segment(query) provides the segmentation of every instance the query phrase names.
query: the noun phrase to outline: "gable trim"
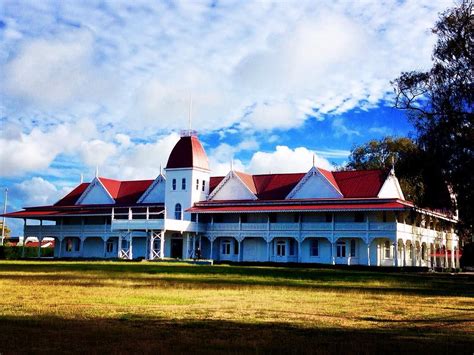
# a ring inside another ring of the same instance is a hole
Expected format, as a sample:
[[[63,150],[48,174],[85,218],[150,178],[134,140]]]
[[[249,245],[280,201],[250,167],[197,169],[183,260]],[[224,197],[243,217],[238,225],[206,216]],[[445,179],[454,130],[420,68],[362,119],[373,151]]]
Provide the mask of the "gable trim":
[[[257,200],[257,197],[254,192],[253,193],[250,189],[242,180],[232,169],[221,181],[214,189],[211,194],[210,193],[208,200],[212,200],[216,194],[220,191],[231,178],[237,178],[237,179],[243,187],[244,186],[247,191],[251,194],[252,198],[252,200]]]
[[[110,204],[115,204],[115,200],[107,189],[97,176],[95,177],[91,183],[88,186],[85,191],[84,191],[76,202],[75,205],[80,205],[82,202],[90,192],[96,185],[100,185],[107,195],[111,201]]]
[[[405,200],[405,198],[402,190],[397,177],[396,177],[395,173],[392,169],[387,176],[379,191],[377,195],[377,197],[381,197],[380,195],[386,185],[390,183],[390,179],[393,178],[393,182],[395,185],[396,191],[397,189],[398,198]]]
[[[289,199],[293,198],[296,193],[304,186],[311,176],[319,176],[323,178],[322,180],[326,182],[334,191],[337,194],[342,198],[344,197],[338,187],[334,186],[334,184],[330,181],[329,181],[325,175],[321,173],[317,167],[313,166],[298,183],[290,192],[286,197],[285,199]]]
[[[137,202],[138,203],[143,203],[143,202],[153,190],[159,182],[159,181],[161,177],[162,181],[166,182],[166,179],[164,175],[160,173],[157,177],[153,182],[140,197]]]

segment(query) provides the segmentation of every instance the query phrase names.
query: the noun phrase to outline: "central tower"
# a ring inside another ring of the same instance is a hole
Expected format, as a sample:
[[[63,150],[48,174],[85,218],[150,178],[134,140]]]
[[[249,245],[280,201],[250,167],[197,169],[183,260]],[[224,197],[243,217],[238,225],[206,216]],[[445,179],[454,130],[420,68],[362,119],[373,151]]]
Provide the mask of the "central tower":
[[[208,159],[204,149],[197,136],[196,132],[191,130],[181,131],[181,138],[176,144],[171,152],[165,169],[166,173],[165,211],[167,219],[174,219],[191,220],[190,213],[183,212],[190,207],[196,202],[206,200],[209,192],[209,185],[210,173]]]

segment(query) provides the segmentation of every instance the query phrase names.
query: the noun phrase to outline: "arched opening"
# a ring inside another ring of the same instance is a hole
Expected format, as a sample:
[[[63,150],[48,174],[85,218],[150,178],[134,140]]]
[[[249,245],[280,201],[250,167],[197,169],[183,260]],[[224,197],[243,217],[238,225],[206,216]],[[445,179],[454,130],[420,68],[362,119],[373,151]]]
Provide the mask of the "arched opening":
[[[390,259],[391,257],[391,247],[389,239],[384,242],[384,258],[386,259]]]
[[[180,205],[179,203],[175,205],[175,219],[177,220],[181,220],[182,218],[182,210],[181,203]]]

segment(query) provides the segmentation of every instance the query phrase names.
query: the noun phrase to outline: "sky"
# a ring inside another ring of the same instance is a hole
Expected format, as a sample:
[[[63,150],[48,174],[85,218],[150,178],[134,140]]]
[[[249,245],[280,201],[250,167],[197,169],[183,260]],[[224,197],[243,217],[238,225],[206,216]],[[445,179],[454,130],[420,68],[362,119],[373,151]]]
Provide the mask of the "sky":
[[[452,1],[433,0],[253,1],[46,1],[18,1],[1,0],[0,9],[0,188],[8,188],[8,212],[28,206],[52,204],[79,184],[81,173],[90,182],[98,166],[100,176],[118,179],[153,179],[166,164],[169,153],[179,138],[180,129],[188,129],[190,112],[192,128],[196,130],[208,154],[213,175],[227,174],[232,160],[236,169],[252,173],[285,172],[307,172],[315,154],[318,167],[331,169],[346,162],[351,149],[361,143],[386,136],[414,135],[413,128],[405,114],[393,108],[393,86],[389,83],[405,71],[429,69],[435,36],[430,32],[440,12],[453,5]],[[16,235],[21,234],[22,222],[9,219],[7,223]]]

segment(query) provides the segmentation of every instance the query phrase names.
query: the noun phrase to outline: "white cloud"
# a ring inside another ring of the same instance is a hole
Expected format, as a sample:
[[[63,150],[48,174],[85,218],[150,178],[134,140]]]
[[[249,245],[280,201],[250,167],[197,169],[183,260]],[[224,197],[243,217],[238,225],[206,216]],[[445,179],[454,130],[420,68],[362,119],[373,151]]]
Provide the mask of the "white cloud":
[[[52,204],[71,191],[70,188],[65,187],[58,189],[56,186],[40,177],[32,177],[32,178],[13,185],[14,194],[20,197],[25,206],[30,206],[47,205]]]
[[[74,153],[81,145],[84,140],[93,137],[97,134],[94,123],[89,120],[85,119],[79,121],[74,124],[66,124],[58,125],[47,131],[42,131],[37,127],[27,134],[18,132],[17,130],[5,130],[0,137],[0,171],[0,176],[19,176],[29,171],[39,171],[48,167],[60,153]]]
[[[287,129],[297,127],[303,124],[304,120],[306,119],[305,115],[297,110],[291,103],[280,102],[278,103],[269,103],[257,104],[255,108],[248,114],[240,125],[242,128],[246,128],[256,130]]]
[[[315,156],[315,163],[318,167],[330,170],[334,168],[329,162],[329,161],[304,147],[300,147],[293,149],[286,146],[277,146],[275,151],[271,152],[256,152],[252,157],[248,165],[248,171],[255,174],[262,173],[282,173],[307,172],[312,167],[313,161],[313,156]]]
[[[117,150],[116,146],[112,143],[108,143],[98,139],[94,139],[94,140],[82,142],[80,148],[80,152],[83,162],[88,166],[99,166],[103,165],[106,160],[111,156],[115,154]]]

